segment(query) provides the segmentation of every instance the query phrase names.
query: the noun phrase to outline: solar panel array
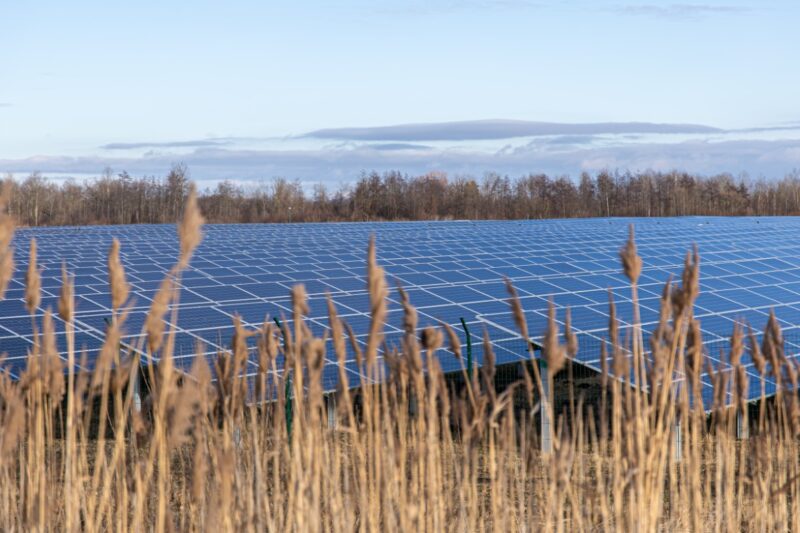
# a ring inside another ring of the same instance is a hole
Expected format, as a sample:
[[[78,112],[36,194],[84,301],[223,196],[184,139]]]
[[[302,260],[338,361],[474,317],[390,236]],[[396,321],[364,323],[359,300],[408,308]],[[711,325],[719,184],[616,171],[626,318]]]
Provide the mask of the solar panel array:
[[[376,235],[378,262],[386,269],[391,286],[403,285],[419,312],[419,328],[444,322],[453,326],[465,342],[460,317],[470,326],[477,365],[482,362],[481,339],[485,327],[492,339],[497,363],[509,363],[529,358],[509,311],[503,278],[510,277],[518,291],[532,335],[545,331],[548,299],[553,298],[561,324],[568,306],[581,344],[579,362],[597,369],[608,326],[608,288],[614,292],[624,337],[633,320],[629,281],[621,275],[618,253],[631,223],[637,227],[637,242],[644,266],[640,282],[641,317],[645,330],[651,330],[658,318],[659,297],[667,278],[680,275],[685,252],[696,242],[701,252],[701,291],[696,310],[711,360],[718,365],[736,320],[746,320],[760,333],[773,307],[789,341],[786,349],[794,354],[800,349],[800,218],[675,218],[671,219],[594,219],[590,220],[227,225],[206,225],[205,238],[183,278],[177,317],[176,365],[188,369],[201,340],[209,357],[228,347],[233,334],[232,317],[238,313],[249,327],[259,328],[267,317],[291,317],[290,287],[303,282],[310,297],[309,324],[317,335],[329,328],[325,295],[331,293],[342,317],[353,329],[359,343],[365,345],[369,322],[365,275],[366,246],[370,235]],[[37,321],[46,307],[56,308],[62,261],[75,276],[77,346],[86,350],[89,369],[98,353],[111,306],[106,266],[108,249],[114,236],[122,242],[121,256],[132,290],[132,308],[127,323],[126,343],[138,343],[144,319],[159,284],[178,257],[175,227],[166,225],[22,228],[15,237],[17,272],[0,307],[0,351],[8,354],[4,365],[17,377],[33,344],[33,324],[24,307],[24,272],[27,267],[28,239],[37,238],[42,276],[43,297]],[[386,333],[388,345],[399,345],[402,334],[400,300],[395,290],[390,293]],[[339,369],[331,352],[323,376],[325,388],[335,389]],[[443,349],[439,357],[445,371],[457,371],[463,364]],[[760,378],[745,355],[752,394],[760,394]],[[351,383],[359,381],[359,368],[352,356],[345,364]],[[65,352],[64,325],[59,322],[57,344]],[[767,379],[767,392],[774,392],[775,384]],[[248,373],[256,372],[255,362],[249,362]],[[706,375],[704,383],[709,394],[711,385]]]

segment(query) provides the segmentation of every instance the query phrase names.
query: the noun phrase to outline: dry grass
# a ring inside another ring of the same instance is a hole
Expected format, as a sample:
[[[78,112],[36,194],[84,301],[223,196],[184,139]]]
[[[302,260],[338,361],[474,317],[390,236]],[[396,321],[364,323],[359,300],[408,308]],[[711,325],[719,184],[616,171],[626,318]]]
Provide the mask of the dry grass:
[[[434,353],[447,341],[460,359],[458,337],[448,328],[428,328],[418,337],[416,311],[403,293],[405,337],[401,349],[387,355],[388,376],[379,364],[387,284],[370,243],[367,265],[373,322],[364,354],[329,302],[330,339],[341,362],[350,343],[369,382],[350,383],[342,370],[342,386],[333,399],[324,397],[321,380],[325,346],[304,323],[305,290],[293,290],[294,328],[281,333],[268,321],[259,331],[247,331],[238,320],[231,352],[220,354],[212,367],[199,356],[188,377],[176,372],[171,358],[175,331],[163,326],[169,303],[177,299],[176,284],[201,238],[202,217],[192,199],[180,228],[180,256],[158,293],[146,323],[147,343],[139,349],[160,361],[144,374],[150,393],[140,410],[135,400],[138,365],[119,348],[129,290],[115,241],[108,256],[115,314],[94,374],[73,374],[73,362],[82,358],[74,349],[72,286],[67,271],[57,310],[67,325],[69,369],[55,353],[53,320],[46,314],[26,372],[17,383],[0,375],[0,531],[164,531],[515,531],[800,530],[800,466],[797,437],[800,419],[796,394],[779,393],[773,402],[763,402],[749,439],[736,440],[736,413],[747,415],[742,355],[748,350],[762,372],[785,384],[796,385],[797,369],[784,355],[778,322],[771,320],[761,347],[739,327],[734,332],[728,370],[711,369],[715,388],[714,405],[701,405],[699,381],[704,362],[699,327],[691,311],[698,292],[699,257],[688,253],[681,285],[665,287],[658,328],[646,339],[640,326],[624,345],[613,317],[609,325],[612,340],[601,379],[604,386],[598,410],[575,399],[568,415],[554,421],[552,453],[540,454],[538,427],[532,422],[541,409],[553,416],[553,373],[543,380],[534,364],[507,390],[496,392],[490,340],[486,338],[484,366],[456,392],[447,383]],[[552,319],[545,338],[544,359],[555,370],[580,350],[569,324],[563,334]],[[0,217],[0,290],[11,276],[10,221]],[[620,256],[636,302],[640,262],[632,235]],[[245,339],[258,336],[258,376],[249,384],[239,376],[248,356]],[[31,260],[26,298],[31,309],[40,298],[38,271]],[[528,324],[510,284],[510,308],[524,337]],[[335,426],[330,426],[325,403],[335,399]],[[675,427],[681,427],[681,461],[676,460]],[[524,397],[525,409],[515,409],[514,397]],[[276,372],[283,356],[287,373]]]

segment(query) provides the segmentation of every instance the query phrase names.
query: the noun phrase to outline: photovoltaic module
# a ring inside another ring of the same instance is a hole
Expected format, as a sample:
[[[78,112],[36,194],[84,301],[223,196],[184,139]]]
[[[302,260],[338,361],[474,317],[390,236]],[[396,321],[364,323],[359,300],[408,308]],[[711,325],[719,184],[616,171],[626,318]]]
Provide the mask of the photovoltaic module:
[[[562,328],[567,306],[580,344],[577,362],[598,370],[601,344],[607,341],[609,289],[614,295],[623,340],[629,334],[633,318],[630,283],[622,274],[619,251],[626,241],[630,223],[635,226],[638,249],[644,263],[639,285],[641,322],[646,336],[657,324],[661,291],[669,277],[679,280],[685,255],[695,243],[701,255],[701,292],[695,308],[710,364],[723,367],[735,321],[749,323],[760,339],[771,309],[775,309],[790,356],[800,352],[800,218],[747,218],[691,217],[685,218],[360,223],[205,225],[204,238],[181,282],[175,348],[176,366],[188,370],[200,340],[208,358],[229,347],[233,332],[232,318],[237,313],[251,329],[277,316],[291,328],[290,287],[302,282],[309,296],[308,324],[317,336],[328,329],[326,294],[331,294],[341,317],[351,326],[359,343],[365,346],[370,319],[365,277],[367,243],[375,235],[378,263],[385,268],[391,289],[385,330],[387,345],[400,345],[402,312],[396,286],[403,286],[419,314],[419,327],[448,323],[466,341],[460,321],[463,317],[471,331],[476,365],[482,362],[482,338],[485,330],[491,338],[497,364],[517,362],[530,358],[511,316],[504,279],[509,278],[518,291],[532,337],[540,338],[547,324],[548,299],[553,299]],[[77,348],[85,352],[89,369],[99,351],[112,308],[106,267],[109,247],[114,236],[120,240],[122,261],[131,287],[132,307],[125,326],[125,343],[139,346],[146,313],[162,279],[177,260],[178,239],[173,225],[19,228],[14,241],[17,270],[0,308],[0,352],[6,354],[4,367],[17,378],[33,345],[33,323],[24,305],[24,284],[29,240],[36,237],[43,293],[38,322],[47,306],[55,310],[60,287],[62,261],[75,277]],[[323,376],[325,388],[335,390],[340,372],[331,349]],[[742,358],[751,379],[750,395],[760,396],[761,380],[747,354]],[[437,353],[444,371],[459,371],[463,365],[445,348]],[[346,365],[351,384],[359,382],[359,368],[351,353]],[[57,319],[57,349],[67,351],[63,324]],[[775,392],[775,382],[766,378],[767,394]],[[710,379],[704,375],[705,395],[711,392]],[[257,370],[254,356],[247,371]]]

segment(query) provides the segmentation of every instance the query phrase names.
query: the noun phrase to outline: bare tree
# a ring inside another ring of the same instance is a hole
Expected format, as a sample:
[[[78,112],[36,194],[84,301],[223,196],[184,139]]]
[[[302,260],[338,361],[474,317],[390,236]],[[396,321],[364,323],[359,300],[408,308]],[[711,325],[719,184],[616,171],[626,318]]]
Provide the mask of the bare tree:
[[[746,176],[735,178],[729,174],[702,177],[680,172],[600,173],[594,176],[584,172],[576,181],[565,175],[553,178],[544,174],[530,174],[515,179],[496,173],[488,173],[480,181],[468,176],[450,177],[443,173],[429,173],[419,176],[410,176],[395,171],[382,174],[376,172],[364,173],[353,183],[331,190],[320,182],[305,189],[301,182],[277,178],[256,187],[247,188],[232,181],[221,181],[214,188],[204,191],[199,200],[201,208],[210,222],[286,222],[362,220],[506,219],[623,216],[738,215],[800,215],[800,171],[795,171],[778,180],[748,180]],[[56,183],[35,172],[21,180],[8,179],[2,187],[11,187],[12,199],[9,209],[22,225],[130,224],[135,223],[173,223],[179,218],[189,187],[188,170],[185,165],[174,165],[165,177],[133,177],[126,172],[115,173],[108,168],[96,179],[83,181],[67,180]]]

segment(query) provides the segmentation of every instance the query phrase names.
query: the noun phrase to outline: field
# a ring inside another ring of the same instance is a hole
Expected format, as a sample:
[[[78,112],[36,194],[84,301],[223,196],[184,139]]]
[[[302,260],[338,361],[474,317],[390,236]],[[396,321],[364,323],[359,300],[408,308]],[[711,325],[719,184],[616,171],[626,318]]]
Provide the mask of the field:
[[[498,390],[488,337],[484,342],[485,364],[470,379],[465,368],[457,385],[445,377],[433,352],[447,345],[463,360],[460,344],[449,328],[430,328],[416,336],[417,317],[411,300],[403,301],[403,349],[390,358],[388,375],[377,362],[385,317],[386,280],[372,245],[366,260],[372,321],[366,350],[356,350],[367,381],[357,388],[339,387],[332,421],[321,383],[323,344],[302,320],[307,299],[302,285],[293,289],[294,327],[282,333],[270,322],[257,331],[237,325],[232,351],[219,354],[212,365],[200,356],[187,376],[172,366],[174,333],[162,319],[176,294],[174,287],[201,241],[203,219],[192,194],[179,225],[180,255],[148,313],[146,354],[159,354],[159,364],[144,367],[142,404],[138,402],[139,365],[120,345],[129,292],[118,243],[109,250],[108,267],[114,310],[94,372],[74,374],[57,355],[53,320],[47,313],[38,328],[39,338],[20,381],[0,375],[0,530],[313,531],[515,531],[800,530],[800,406],[796,395],[797,367],[784,353],[779,323],[770,319],[761,344],[744,327],[733,330],[727,369],[713,369],[714,403],[702,404],[703,346],[692,308],[699,291],[700,255],[688,254],[681,282],[665,287],[659,326],[652,332],[636,327],[632,338],[620,338],[612,317],[602,374],[600,403],[588,405],[577,390],[566,414],[553,413],[554,380],[568,372],[568,362],[581,348],[569,327],[561,332],[552,318],[542,350],[549,372],[543,380],[536,365],[525,367],[519,380]],[[761,373],[783,384],[775,397],[749,407],[741,357],[747,352]],[[14,268],[10,247],[14,221],[5,215],[0,223],[0,288],[4,290]],[[632,236],[620,251],[620,268],[629,279],[634,303],[642,265]],[[344,360],[351,336],[330,301],[329,318],[336,354]],[[70,326],[75,308],[69,272],[65,272],[56,313]],[[251,335],[258,338],[259,375],[253,382],[240,373]],[[41,282],[33,259],[26,275],[26,302],[32,311],[40,305]],[[543,410],[553,418],[551,452],[542,454],[538,420]],[[509,284],[509,308],[523,339],[530,336],[515,292]],[[737,429],[737,420],[751,428],[745,439]],[[82,357],[70,342],[69,362]],[[278,374],[277,365],[283,361],[290,372]]]

